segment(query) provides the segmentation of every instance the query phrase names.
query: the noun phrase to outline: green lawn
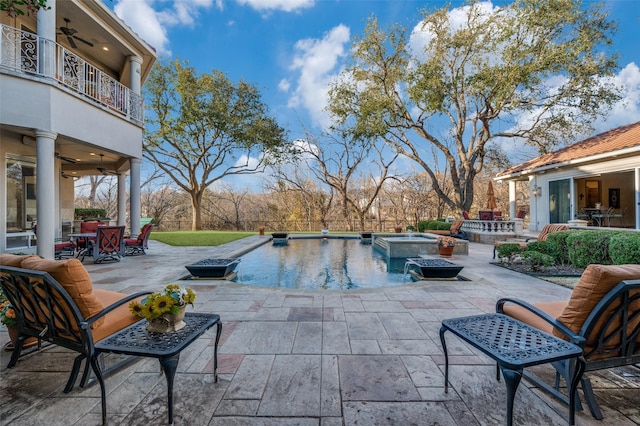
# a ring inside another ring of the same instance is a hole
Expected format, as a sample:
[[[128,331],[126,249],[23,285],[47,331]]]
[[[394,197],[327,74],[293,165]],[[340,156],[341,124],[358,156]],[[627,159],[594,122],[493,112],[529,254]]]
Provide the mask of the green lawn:
[[[255,232],[236,232],[214,231],[166,231],[168,232],[153,231],[148,238],[173,246],[216,246],[257,234]]]

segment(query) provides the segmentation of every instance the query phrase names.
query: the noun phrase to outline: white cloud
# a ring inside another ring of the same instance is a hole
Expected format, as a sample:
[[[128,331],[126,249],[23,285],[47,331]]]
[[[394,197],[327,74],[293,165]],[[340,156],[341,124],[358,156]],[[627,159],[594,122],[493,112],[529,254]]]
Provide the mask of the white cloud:
[[[315,0],[236,0],[239,5],[247,5],[256,10],[261,11],[279,10],[287,12],[297,11],[298,10],[311,7],[315,4]]]
[[[598,120],[595,124],[596,129],[600,132],[624,125],[636,122],[640,119],[640,69],[636,63],[632,62],[624,67],[612,80],[613,84],[622,88],[622,99],[614,105],[609,113],[602,120]]]
[[[291,85],[288,79],[283,79],[279,82],[278,87],[278,89],[283,92],[285,92],[285,93],[289,91]]]
[[[338,64],[338,60],[346,55],[345,45],[350,39],[350,29],[341,24],[326,32],[322,39],[305,39],[298,41],[295,45],[295,55],[290,68],[300,72],[294,92],[289,101],[289,106],[293,108],[302,106],[308,110],[314,122],[324,127],[329,124],[329,118],[325,110],[328,100],[328,90],[330,82],[337,76],[340,70],[336,69]]]
[[[156,49],[160,56],[170,56],[169,40],[167,34],[168,28],[174,26],[193,26],[199,15],[199,9],[212,7],[214,0],[178,0],[171,2],[158,2],[154,0],[118,0],[114,6],[114,12],[144,40]],[[158,5],[167,7],[156,10],[154,6],[159,7]],[[222,6],[218,1],[217,6]]]

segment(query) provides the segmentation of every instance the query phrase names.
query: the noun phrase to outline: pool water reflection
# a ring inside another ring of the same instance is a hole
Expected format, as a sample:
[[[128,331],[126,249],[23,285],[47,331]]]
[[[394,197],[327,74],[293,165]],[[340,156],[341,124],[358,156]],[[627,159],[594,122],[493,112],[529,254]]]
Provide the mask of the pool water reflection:
[[[372,245],[360,243],[358,239],[345,239],[295,238],[289,240],[287,245],[277,246],[267,243],[242,256],[238,271],[237,283],[259,286],[283,288],[324,289],[345,289],[385,287],[410,283],[411,279],[403,274],[404,258],[392,263],[391,272],[387,272],[388,266],[384,255],[372,249]]]

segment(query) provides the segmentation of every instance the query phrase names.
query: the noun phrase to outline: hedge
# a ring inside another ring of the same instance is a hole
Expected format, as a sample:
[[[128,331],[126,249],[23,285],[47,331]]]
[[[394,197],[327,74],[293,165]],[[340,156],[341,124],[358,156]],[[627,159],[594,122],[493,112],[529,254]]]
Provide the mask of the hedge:
[[[74,215],[75,219],[82,220],[88,218],[99,218],[106,217],[106,210],[101,208],[75,208]]]
[[[584,268],[590,264],[614,264],[609,254],[609,249],[610,239],[617,233],[614,231],[587,231],[575,231],[570,233],[566,240],[568,248],[568,256],[571,263],[575,266],[580,268]]]
[[[534,241],[527,244],[526,252],[535,252],[553,257],[556,264],[571,264],[579,268],[584,268],[590,264],[640,264],[640,233],[633,232],[606,230],[570,230],[549,234],[546,241]],[[508,248],[501,256],[500,248],[504,246],[498,247],[498,256],[503,257],[510,257],[512,249]]]
[[[613,264],[640,264],[640,233],[621,232],[614,235],[610,238],[608,250]]]
[[[440,221],[442,220],[426,220],[418,222],[418,232],[424,232],[430,230],[449,230],[451,226],[451,223]]]

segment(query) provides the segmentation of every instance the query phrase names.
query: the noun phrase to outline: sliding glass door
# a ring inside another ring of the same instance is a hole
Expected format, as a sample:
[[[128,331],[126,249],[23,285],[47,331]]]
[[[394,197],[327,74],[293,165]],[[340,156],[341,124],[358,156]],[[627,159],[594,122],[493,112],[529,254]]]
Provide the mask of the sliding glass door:
[[[571,202],[570,179],[566,179],[562,180],[554,181],[549,182],[549,223],[565,223],[571,219]]]

